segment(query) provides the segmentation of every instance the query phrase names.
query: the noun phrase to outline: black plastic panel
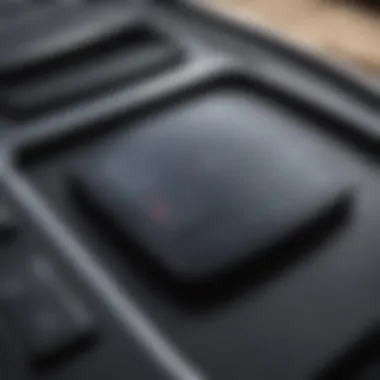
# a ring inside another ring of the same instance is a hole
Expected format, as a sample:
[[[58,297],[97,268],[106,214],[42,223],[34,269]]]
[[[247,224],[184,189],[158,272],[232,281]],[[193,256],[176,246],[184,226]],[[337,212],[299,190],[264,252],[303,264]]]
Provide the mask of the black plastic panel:
[[[43,11],[57,16],[45,23],[46,16],[33,14],[23,28],[6,26],[7,33],[0,31],[0,42],[21,41],[0,63],[6,85],[2,85],[2,179],[7,208],[0,223],[4,268],[8,260],[39,254],[49,260],[91,315],[93,341],[49,360],[49,366],[30,366],[22,340],[0,314],[5,340],[11,341],[1,369],[9,379],[133,379],[226,380],[235,379],[282,380],[307,379],[377,379],[380,268],[378,223],[380,214],[379,121],[380,91],[369,80],[321,57],[302,52],[289,43],[258,28],[252,30],[186,2],[158,1],[147,4],[84,4],[65,9],[60,19],[58,8]],[[164,230],[147,222],[145,207],[153,195],[153,207],[146,208],[154,222],[168,223]],[[180,225],[184,222],[186,239],[171,231]],[[241,220],[251,221],[242,233]]]

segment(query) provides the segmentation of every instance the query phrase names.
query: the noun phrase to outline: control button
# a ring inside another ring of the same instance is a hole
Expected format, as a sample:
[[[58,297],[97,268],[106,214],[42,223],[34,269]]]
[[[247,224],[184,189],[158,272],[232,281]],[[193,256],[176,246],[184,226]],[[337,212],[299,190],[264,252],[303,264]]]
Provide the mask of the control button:
[[[54,6],[44,8],[37,16],[31,14],[29,20],[25,20],[23,25],[18,25],[13,29],[8,29],[0,35],[0,52],[8,51],[7,57],[0,55],[0,72],[6,74],[17,70],[21,70],[64,55],[105,38],[110,35],[116,34],[125,29],[125,25],[131,18],[131,10],[123,4],[99,4],[85,8],[68,7],[58,4]]]
[[[89,335],[93,330],[93,319],[81,301],[66,285],[59,276],[50,262],[39,256],[31,256],[2,266],[0,277],[0,304],[1,310],[23,342],[32,363],[40,365],[44,360],[64,352]]]
[[[42,11],[39,17],[35,17],[16,28],[0,34],[0,95],[3,111],[8,117],[17,119],[36,116],[40,113],[78,101],[82,101],[84,97],[91,97],[103,91],[107,91],[124,83],[130,84],[150,75],[154,75],[176,63],[180,57],[180,51],[159,32],[137,21],[137,16],[130,6],[122,3],[102,2],[80,7],[59,5],[48,7]],[[1,52],[7,51],[6,58]]]
[[[135,29],[126,32],[117,37],[112,37],[98,44],[85,47],[78,52],[74,52],[66,59],[71,65],[59,65],[60,59],[50,65],[48,77],[41,74],[47,70],[43,65],[38,69],[33,70],[31,74],[24,74],[20,80],[20,74],[6,76],[4,88],[2,92],[5,112],[15,117],[26,117],[35,115],[40,112],[69,103],[76,100],[81,100],[85,96],[91,96],[97,93],[118,85],[124,81],[130,84],[136,82],[146,75],[154,75],[176,61],[177,51],[174,46],[164,40],[160,36],[143,29]]]
[[[346,187],[296,143],[286,132],[286,117],[276,114],[276,109],[267,110],[239,92],[209,96],[155,119],[149,117],[149,122],[89,150],[78,159],[78,165],[73,170],[73,181],[76,192],[100,211],[122,238],[128,237],[144,249],[146,255],[166,271],[186,282],[202,281],[249,260],[260,260],[266,258],[268,250],[292,235],[300,236],[303,228],[334,208],[350,193]],[[277,126],[284,126],[282,131]]]

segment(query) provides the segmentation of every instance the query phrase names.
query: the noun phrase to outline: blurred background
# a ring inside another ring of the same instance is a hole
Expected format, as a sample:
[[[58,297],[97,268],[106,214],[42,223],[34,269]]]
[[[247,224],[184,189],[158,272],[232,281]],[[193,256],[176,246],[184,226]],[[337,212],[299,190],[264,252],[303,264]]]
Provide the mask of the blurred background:
[[[276,29],[280,32],[297,41],[305,43],[331,56],[336,57],[380,78],[380,1],[376,0],[263,0],[204,0],[204,2],[217,8],[230,13],[253,23],[258,22]]]

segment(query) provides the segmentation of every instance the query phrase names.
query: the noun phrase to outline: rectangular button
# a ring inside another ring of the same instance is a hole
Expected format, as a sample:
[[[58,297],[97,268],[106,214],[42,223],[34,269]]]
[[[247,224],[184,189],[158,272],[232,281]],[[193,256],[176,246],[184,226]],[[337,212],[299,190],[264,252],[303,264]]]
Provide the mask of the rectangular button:
[[[160,35],[149,29],[137,27],[94,45],[89,46],[72,53],[65,58],[65,65],[61,59],[40,66],[32,71],[6,76],[1,91],[5,111],[11,117],[20,118],[33,116],[41,112],[76,101],[81,101],[85,97],[90,97],[119,86],[124,83],[132,84],[139,81],[145,76],[154,75],[175,63],[177,59],[177,49],[169,43]]]
[[[154,26],[147,26],[130,7],[123,4],[91,4],[85,7],[71,7],[59,6],[45,9],[39,17],[35,17],[16,28],[0,34],[0,94],[2,111],[9,118],[18,120],[37,116],[44,112],[50,112],[55,108],[68,106],[71,102],[79,102],[127,84],[136,83],[146,77],[165,70],[178,62],[181,57],[181,51]]]
[[[249,97],[246,87],[215,91],[182,105],[175,110],[160,113],[126,132],[88,149],[72,169],[72,185],[76,196],[98,210],[105,220],[104,229],[112,234],[117,233],[121,239],[130,239],[140,247],[148,260],[156,263],[158,268],[187,285],[205,283],[249,262],[254,266],[272,260],[271,249],[309,231],[316,221],[333,214],[337,207],[351,200],[351,192],[347,186],[302,148],[287,131],[287,125],[294,123],[294,117],[266,104],[252,93]]]
[[[74,292],[68,288],[56,271],[51,262],[40,256],[31,256],[22,258],[2,267],[0,277],[0,304],[6,318],[19,336],[33,364],[38,363],[69,349],[93,331],[93,319],[84,305]]]
[[[64,56],[69,53],[95,43],[112,35],[116,35],[125,29],[135,17],[131,9],[123,4],[114,4],[100,4],[84,7],[71,7],[60,5],[45,8],[36,15],[32,14],[20,24],[16,24],[15,28],[9,28],[0,34],[0,74],[5,74],[40,64],[45,61]]]

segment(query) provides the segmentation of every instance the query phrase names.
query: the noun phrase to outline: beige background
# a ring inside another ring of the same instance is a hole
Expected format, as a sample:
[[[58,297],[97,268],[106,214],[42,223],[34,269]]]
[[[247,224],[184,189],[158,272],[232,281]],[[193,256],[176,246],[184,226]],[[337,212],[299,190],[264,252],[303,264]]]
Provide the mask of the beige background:
[[[268,24],[285,33],[292,38],[305,42],[329,54],[349,62],[362,69],[380,76],[380,11],[363,8],[348,6],[348,2],[333,0],[203,0],[209,4],[231,12],[253,22],[259,22]]]

